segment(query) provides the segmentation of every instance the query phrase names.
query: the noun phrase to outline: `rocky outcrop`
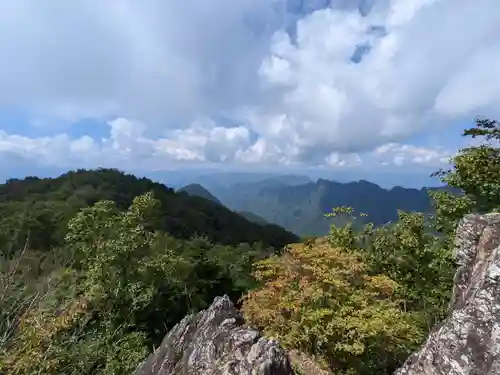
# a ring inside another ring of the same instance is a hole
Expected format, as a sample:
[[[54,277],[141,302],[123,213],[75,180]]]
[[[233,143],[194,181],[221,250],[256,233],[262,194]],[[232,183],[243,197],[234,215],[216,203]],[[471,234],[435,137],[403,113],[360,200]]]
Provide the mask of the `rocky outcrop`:
[[[214,302],[208,309],[197,314],[187,316],[169,332],[158,349],[153,353],[137,369],[133,375],[232,375],[289,375],[293,374],[288,358],[285,352],[276,341],[262,338],[257,330],[245,326],[243,318],[227,296],[215,298]]]
[[[436,327],[420,350],[409,359],[394,375],[500,375],[500,214],[489,214],[487,215],[467,215],[461,222],[457,230],[456,248],[455,254],[459,267],[455,275],[453,296],[450,315],[440,326]]]

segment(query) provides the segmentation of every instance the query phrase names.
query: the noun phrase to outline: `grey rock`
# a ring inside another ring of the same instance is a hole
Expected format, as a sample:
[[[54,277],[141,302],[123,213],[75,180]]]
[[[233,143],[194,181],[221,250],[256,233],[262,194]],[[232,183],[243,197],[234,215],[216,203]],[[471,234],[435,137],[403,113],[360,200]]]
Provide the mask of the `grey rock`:
[[[136,370],[134,375],[182,375],[186,374],[195,375],[289,375],[294,374],[287,355],[276,341],[263,338],[257,330],[245,326],[243,318],[227,296],[217,297],[209,308],[195,315],[188,315],[168,333],[159,347]]]
[[[466,215],[457,228],[455,256],[459,266],[455,275],[453,295],[450,305],[450,314],[440,325],[435,328],[419,351],[410,357],[394,375],[500,375],[500,213],[483,215]]]

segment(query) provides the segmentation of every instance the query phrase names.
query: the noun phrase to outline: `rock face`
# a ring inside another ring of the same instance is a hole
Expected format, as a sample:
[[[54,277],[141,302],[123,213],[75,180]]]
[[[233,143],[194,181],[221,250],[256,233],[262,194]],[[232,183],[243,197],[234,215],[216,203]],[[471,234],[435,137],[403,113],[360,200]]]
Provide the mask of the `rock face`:
[[[461,222],[457,230],[456,248],[455,254],[459,267],[455,275],[453,296],[450,316],[439,326],[435,328],[419,352],[411,356],[394,375],[489,375],[500,374],[500,214],[490,214],[486,215],[467,215]]]
[[[262,338],[257,330],[244,326],[244,320],[227,296],[215,298],[214,302],[208,309],[197,314],[187,316],[168,333],[159,348],[153,353],[137,369],[133,375],[202,375],[289,375],[293,374],[288,358],[285,352],[276,341]]]

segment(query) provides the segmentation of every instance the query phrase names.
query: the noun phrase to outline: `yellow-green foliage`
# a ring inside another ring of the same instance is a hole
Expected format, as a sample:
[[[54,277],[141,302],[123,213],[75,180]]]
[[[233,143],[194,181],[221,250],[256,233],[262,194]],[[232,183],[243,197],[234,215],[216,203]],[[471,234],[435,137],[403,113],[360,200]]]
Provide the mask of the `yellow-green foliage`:
[[[399,309],[393,293],[397,287],[396,283],[385,276],[368,276],[358,254],[331,247],[326,240],[320,239],[313,243],[289,245],[282,257],[275,256],[257,263],[254,276],[264,284],[261,288],[253,291],[244,297],[242,309],[248,322],[263,329],[267,335],[278,338],[287,348],[295,348],[319,356],[340,373],[363,374],[388,373],[421,342],[423,333],[412,321],[412,316]]]
[[[69,330],[82,315],[85,315],[87,308],[87,304],[85,300],[81,299],[73,302],[69,301],[66,306],[60,308],[60,311],[54,311],[38,309],[29,311],[24,315],[20,321],[18,329],[21,333],[16,341],[16,345],[9,350],[8,354],[0,365],[0,369],[7,370],[9,374],[27,374],[36,370],[45,374],[54,374],[59,367],[59,361],[62,356],[55,356],[51,351],[52,347],[57,346],[58,337],[64,332]]]

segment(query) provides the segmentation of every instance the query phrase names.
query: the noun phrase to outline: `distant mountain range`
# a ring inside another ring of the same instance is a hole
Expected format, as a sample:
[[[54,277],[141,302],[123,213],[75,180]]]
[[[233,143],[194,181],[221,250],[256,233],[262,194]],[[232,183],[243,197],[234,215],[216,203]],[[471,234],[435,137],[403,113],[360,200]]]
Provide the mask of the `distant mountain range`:
[[[212,192],[214,188],[224,187],[229,188],[237,184],[245,184],[277,179],[289,185],[302,184],[323,179],[346,183],[362,179],[373,182],[384,188],[390,188],[398,185],[419,189],[423,186],[433,186],[441,184],[438,179],[429,177],[432,170],[425,170],[415,169],[409,170],[401,168],[395,169],[362,170],[352,169],[337,170],[319,169],[304,169],[290,170],[284,167],[269,171],[248,170],[244,171],[225,170],[204,168],[205,169],[182,168],[175,170],[150,172],[128,171],[136,175],[146,177],[165,184],[170,187],[177,189],[192,183],[197,183]]]
[[[437,189],[448,189],[444,187],[414,189],[397,186],[390,189],[385,189],[374,183],[364,180],[355,182],[343,183],[322,179],[315,182],[303,176],[285,175],[287,176],[274,176],[257,181],[218,186],[214,183],[210,188],[210,192],[198,184],[195,189],[188,186],[183,189],[201,191],[200,196],[209,196],[231,209],[244,215],[248,220],[255,221],[248,218],[249,213],[255,215],[265,222],[276,224],[300,236],[313,236],[326,234],[333,220],[342,219],[325,219],[324,214],[339,206],[348,206],[353,208],[356,213],[367,213],[367,217],[361,220],[372,222],[376,225],[381,225],[397,219],[397,210],[425,212],[432,212],[432,205],[427,191]]]

